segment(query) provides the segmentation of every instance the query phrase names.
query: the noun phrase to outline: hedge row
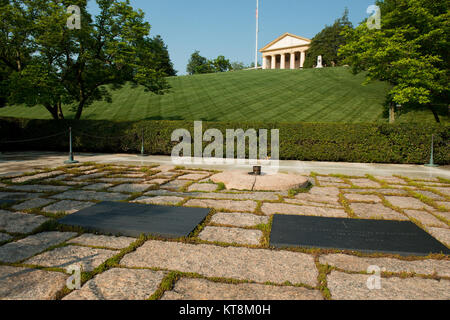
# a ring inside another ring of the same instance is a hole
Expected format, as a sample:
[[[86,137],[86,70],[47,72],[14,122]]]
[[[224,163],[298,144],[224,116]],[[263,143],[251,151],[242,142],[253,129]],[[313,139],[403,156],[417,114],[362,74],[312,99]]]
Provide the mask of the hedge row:
[[[280,129],[280,158],[284,160],[327,161],[338,161],[372,163],[389,163],[422,164],[430,161],[431,134],[435,134],[435,162],[442,165],[450,164],[450,126],[422,124],[343,124],[321,123],[272,123],[250,122],[241,123],[233,122],[203,122],[203,132],[211,128],[219,129],[225,135],[226,129]],[[129,122],[94,121],[85,120],[77,121],[30,120],[9,118],[1,118],[0,123],[0,151],[35,150],[58,151],[67,151],[69,142],[66,135],[35,141],[10,143],[11,141],[26,140],[56,134],[72,127],[74,132],[73,147],[75,152],[124,153],[139,153],[141,149],[141,140],[143,132],[146,153],[154,155],[170,155],[173,147],[176,143],[170,141],[173,130],[183,128],[189,130],[193,136],[194,121],[151,121]]]

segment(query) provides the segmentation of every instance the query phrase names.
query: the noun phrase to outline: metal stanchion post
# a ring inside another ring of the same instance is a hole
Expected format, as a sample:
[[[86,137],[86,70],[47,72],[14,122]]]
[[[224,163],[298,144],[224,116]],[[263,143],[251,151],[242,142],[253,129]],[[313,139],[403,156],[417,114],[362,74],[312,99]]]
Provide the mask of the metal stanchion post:
[[[434,164],[434,133],[432,136],[431,153],[430,159],[430,163],[425,165],[427,167],[438,167],[439,165]]]
[[[70,126],[69,131],[69,159],[63,163],[68,164],[75,164],[80,162],[75,160],[74,159],[72,147],[72,129]]]
[[[142,129],[142,133],[141,148],[141,155],[139,156],[144,157],[147,155],[145,155],[144,142],[144,129]]]

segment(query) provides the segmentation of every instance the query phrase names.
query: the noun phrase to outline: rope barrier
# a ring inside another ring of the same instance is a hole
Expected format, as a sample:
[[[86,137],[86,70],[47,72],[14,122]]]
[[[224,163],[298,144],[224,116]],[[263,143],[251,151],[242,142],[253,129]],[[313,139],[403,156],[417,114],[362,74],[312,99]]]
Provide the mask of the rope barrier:
[[[0,141],[0,143],[6,144],[15,143],[31,142],[36,141],[43,140],[59,136],[66,134],[69,130],[65,130],[64,132],[61,132],[57,134],[47,136],[36,138],[20,140],[8,141]]]
[[[74,129],[74,133],[80,134],[80,135],[92,138],[102,139],[107,140],[112,139],[110,140],[116,139],[120,139],[128,137],[136,136],[138,134],[136,133],[132,133],[127,135],[111,137],[102,137],[89,134],[79,131],[75,131]]]

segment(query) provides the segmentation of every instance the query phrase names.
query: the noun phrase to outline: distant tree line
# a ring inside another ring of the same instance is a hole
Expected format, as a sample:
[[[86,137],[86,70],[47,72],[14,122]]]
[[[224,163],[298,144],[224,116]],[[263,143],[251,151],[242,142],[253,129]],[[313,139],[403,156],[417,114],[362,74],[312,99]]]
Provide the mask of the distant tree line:
[[[205,57],[201,56],[199,51],[197,49],[191,56],[188,62],[186,70],[189,75],[198,74],[214,73],[243,70],[249,68],[254,68],[254,63],[248,66],[247,66],[242,62],[237,61],[231,62],[222,55],[220,55],[215,59],[208,59]]]

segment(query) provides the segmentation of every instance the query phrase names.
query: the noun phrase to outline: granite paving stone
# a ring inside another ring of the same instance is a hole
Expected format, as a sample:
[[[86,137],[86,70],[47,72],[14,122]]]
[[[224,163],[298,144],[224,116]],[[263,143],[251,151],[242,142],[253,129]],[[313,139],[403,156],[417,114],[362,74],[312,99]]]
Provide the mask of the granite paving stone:
[[[62,171],[52,171],[50,172],[45,172],[33,175],[20,177],[12,179],[11,181],[14,183],[23,183],[35,180],[38,180],[51,177],[57,176],[65,173]]]
[[[117,251],[70,245],[71,246],[60,247],[33,257],[24,262],[25,264],[56,268],[66,268],[73,265],[77,265],[81,267],[82,271],[89,272],[93,270],[104,262],[119,253]]]
[[[129,196],[125,194],[118,193],[104,192],[100,192],[80,190],[71,190],[58,195],[52,196],[52,198],[66,200],[83,200],[87,201],[91,200],[102,201],[118,201],[127,199]]]
[[[172,290],[165,293],[161,300],[226,300],[230,301],[243,300],[321,300],[324,299],[319,291],[299,287],[281,286],[274,286],[255,284],[230,284],[213,282],[203,279],[194,279],[182,278],[177,282]]]
[[[195,181],[207,178],[210,174],[211,173],[193,173],[185,175],[184,175],[178,178],[181,180],[188,180]]]
[[[246,200],[267,201],[276,201],[280,199],[277,193],[269,192],[261,192],[241,193],[237,193],[213,192],[211,193],[198,193],[194,196],[198,198],[213,199],[218,199],[241,200]]]
[[[137,270],[118,268],[114,268],[100,274],[87,282],[80,290],[74,291],[62,300],[146,300],[157,290],[166,273],[164,272],[157,272],[149,270]]]
[[[436,187],[431,189],[435,190],[440,193],[445,195],[450,196],[450,187]]]
[[[205,183],[195,183],[188,188],[188,191],[194,192],[192,191],[209,192],[213,192],[217,190],[218,186],[217,184]]]
[[[342,209],[322,207],[304,206],[295,205],[283,203],[264,203],[261,209],[264,214],[269,215],[277,214],[300,215],[314,216],[333,217],[347,217],[347,213]]]
[[[369,179],[349,179],[354,186],[365,188],[380,188],[381,186],[380,184],[376,182]]]
[[[0,247],[0,261],[12,263],[21,261],[47,249],[48,248],[59,244],[64,242],[73,237],[76,236],[76,233],[66,232],[46,232],[33,235],[17,241],[8,243]]]
[[[437,201],[436,204],[440,207],[442,207],[446,209],[446,210],[450,210],[450,202],[446,201]]]
[[[350,206],[353,211],[358,217],[368,219],[375,219],[398,220],[402,220],[404,221],[409,219],[405,216],[381,204],[357,203],[351,203]]]
[[[450,300],[450,281],[446,280],[437,280],[417,278],[409,278],[403,279],[394,277],[381,279],[381,290],[370,290],[367,285],[370,275],[348,274],[340,272],[332,271],[327,280],[332,299],[341,300]]]
[[[433,200],[437,201],[441,201],[445,200],[445,198],[437,194],[430,191],[420,190],[414,190],[414,192],[422,195]]]
[[[210,200],[196,199],[192,199],[185,203],[184,206],[191,207],[211,208],[219,210],[223,210],[235,212],[254,212],[257,206],[256,202],[247,200],[247,201],[220,200]]]
[[[134,252],[126,255],[119,264],[129,267],[155,267],[163,269],[197,273],[207,277],[218,277],[242,280],[250,280],[262,283],[269,282],[281,284],[287,281],[293,284],[307,284],[313,286],[317,285],[318,272],[315,265],[313,256],[301,253],[284,251],[274,251],[263,249],[255,249],[231,247],[220,247],[212,245],[196,245],[172,242],[148,241]]]
[[[375,193],[373,192],[379,193],[385,195],[389,195],[393,194],[398,195],[407,195],[409,194],[408,191],[399,189],[392,188],[392,189],[387,188],[383,189],[346,189],[346,188],[341,190],[345,193]]]
[[[446,228],[427,227],[428,232],[434,237],[438,240],[444,244],[448,247],[450,247],[450,229]]]
[[[96,183],[94,184],[93,184],[83,187],[84,190],[88,190],[97,191],[109,188],[109,187],[113,186],[113,184],[103,183]]]
[[[162,189],[158,189],[160,190],[151,190],[145,193],[144,194],[144,195],[149,196],[168,196],[187,197],[192,197],[198,194],[199,193],[193,192],[175,192],[168,190]]]
[[[375,195],[367,195],[357,194],[347,193],[349,194],[345,194],[345,199],[346,197],[349,201],[360,202],[377,202],[381,203],[382,202],[381,198]]]
[[[183,201],[185,199],[181,197],[171,196],[166,196],[146,197],[145,196],[136,199],[132,202],[147,204],[164,205],[175,205]]]
[[[375,176],[374,178],[378,180],[381,180],[389,184],[400,185],[405,184],[406,186],[407,182],[406,181],[400,178],[392,176]]]
[[[41,192],[45,193],[56,192],[62,192],[67,190],[71,187],[66,186],[62,186],[44,185],[19,185],[15,186],[12,186],[8,187],[8,189],[25,192]]]
[[[179,190],[186,186],[189,182],[190,181],[175,180],[161,186],[162,189],[168,189]]]
[[[39,198],[35,198],[35,199],[28,200],[24,202],[14,206],[11,208],[18,211],[23,210],[28,210],[36,208],[42,207],[49,204],[50,203],[54,202],[54,200],[48,199]]]
[[[404,210],[404,211],[409,217],[417,220],[426,226],[433,226],[437,227],[448,228],[448,226],[428,212],[415,210]]]
[[[146,181],[146,183],[158,185],[162,185],[167,183],[171,180],[167,179],[151,179],[153,180]]]
[[[234,244],[232,243],[247,245],[259,245],[263,234],[260,230],[233,228],[217,227],[207,226],[199,235],[200,239],[205,241],[214,242],[227,243]]]
[[[312,195],[325,196],[338,196],[340,192],[339,188],[335,187],[313,187],[309,192],[308,194]]]
[[[50,219],[43,216],[18,212],[13,212],[2,210],[0,210],[0,229],[10,233],[16,233],[25,234],[31,232],[40,226],[44,223]]]
[[[67,242],[69,243],[78,244],[88,246],[92,246],[113,249],[123,249],[128,247],[137,240],[135,238],[127,237],[120,237],[100,235],[88,234],[84,234],[80,236]]]
[[[333,205],[339,205],[339,200],[337,196],[327,195],[314,195],[306,193],[300,193],[295,196],[296,201],[297,200],[303,201],[305,204],[312,203],[325,203]],[[288,200],[287,198],[286,201]]]
[[[57,293],[65,287],[68,276],[62,273],[17,267],[7,266],[0,266],[0,300],[55,300]]]
[[[434,209],[419,200],[415,198],[409,197],[386,196],[385,199],[393,205],[400,208],[405,209],[405,208],[410,209],[429,209],[431,210]]]
[[[222,225],[226,225],[240,227],[251,227],[256,226],[262,224],[269,224],[269,217],[265,216],[260,216],[252,214],[242,213],[223,213],[219,212],[212,217],[211,222],[217,224]]]
[[[407,261],[390,258],[378,258],[360,257],[343,254],[330,254],[328,255],[324,255],[319,258],[320,263],[326,265],[334,266],[342,270],[357,272],[366,272],[370,266],[377,266],[385,269],[386,272],[399,273],[407,272],[408,273],[413,273],[423,275],[436,275],[440,277],[450,277],[450,260],[432,260],[434,259],[423,260]]]
[[[28,193],[8,192],[0,192],[0,199],[6,199],[22,201],[25,200],[37,198],[43,195],[42,193]]]
[[[106,176],[109,174],[104,172],[98,172],[100,173],[85,174],[75,177],[72,178],[73,180],[78,181],[88,180],[101,178]]]
[[[145,191],[150,188],[150,186],[145,184],[122,184],[109,189],[107,190],[110,191],[117,192],[130,193],[140,193]]]
[[[72,214],[79,211],[92,206],[96,203],[68,200],[62,200],[48,206],[42,209],[42,211],[50,213],[59,213]]]
[[[0,242],[3,242],[8,241],[12,239],[12,236],[9,235],[5,233],[0,232]]]
[[[320,182],[318,183],[322,184],[322,182],[335,183],[344,183],[344,181],[340,178],[336,177],[332,177],[326,176],[325,177],[321,176],[317,176],[316,179]]]
[[[102,178],[98,180],[98,181],[106,183],[140,183],[144,181],[144,179],[130,178]]]

